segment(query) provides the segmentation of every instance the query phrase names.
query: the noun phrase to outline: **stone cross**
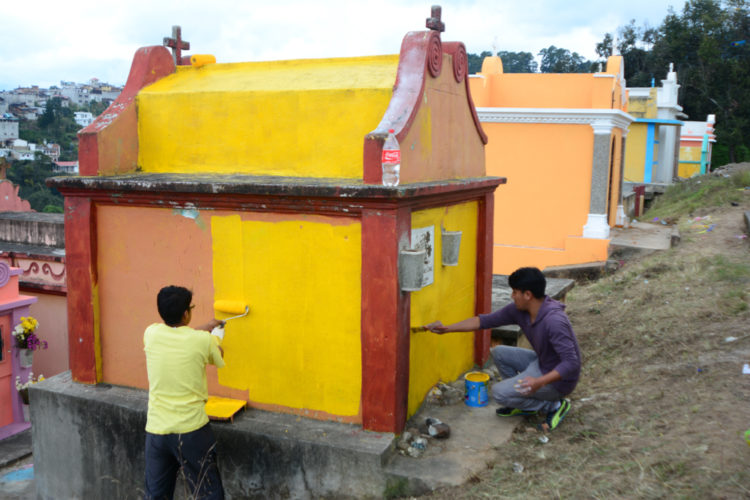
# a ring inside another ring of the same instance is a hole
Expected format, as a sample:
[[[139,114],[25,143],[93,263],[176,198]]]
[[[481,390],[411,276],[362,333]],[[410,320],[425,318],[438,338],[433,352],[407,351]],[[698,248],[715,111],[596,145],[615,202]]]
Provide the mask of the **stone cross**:
[[[172,37],[163,37],[163,45],[172,49],[172,55],[176,65],[181,65],[181,54],[182,50],[190,50],[190,43],[182,40],[181,35],[181,26],[172,26]]]
[[[441,6],[437,5],[433,5],[431,8],[431,17],[426,19],[426,28],[440,32],[445,32],[445,24],[441,20]]]

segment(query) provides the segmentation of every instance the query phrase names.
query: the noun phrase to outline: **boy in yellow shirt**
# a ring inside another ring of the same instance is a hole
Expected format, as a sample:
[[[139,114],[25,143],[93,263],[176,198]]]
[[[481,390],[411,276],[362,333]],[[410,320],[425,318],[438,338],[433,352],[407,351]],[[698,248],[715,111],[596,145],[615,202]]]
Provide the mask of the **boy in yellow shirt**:
[[[195,498],[208,499],[224,499],[224,492],[216,461],[216,442],[205,411],[205,404],[208,397],[206,371],[206,364],[224,367],[223,352],[220,346],[223,330],[210,331],[224,323],[215,319],[195,329],[188,326],[192,318],[192,292],[184,287],[168,286],[161,289],[157,297],[158,311],[164,322],[150,325],[144,332],[144,349],[146,356],[149,385],[149,397],[146,430],[146,449],[145,498],[150,499],[172,499],[178,470],[183,469],[188,486]]]

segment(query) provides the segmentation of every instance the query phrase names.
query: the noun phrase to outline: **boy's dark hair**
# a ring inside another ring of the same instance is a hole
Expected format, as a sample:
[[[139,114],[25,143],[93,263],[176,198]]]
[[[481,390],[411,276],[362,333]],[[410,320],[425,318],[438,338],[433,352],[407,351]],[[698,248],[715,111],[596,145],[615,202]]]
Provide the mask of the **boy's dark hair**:
[[[161,289],[157,296],[157,305],[160,316],[168,326],[174,326],[180,323],[185,313],[189,308],[192,300],[192,292],[186,288],[178,286],[166,286]]]
[[[534,297],[540,299],[545,297],[546,279],[543,273],[537,267],[522,267],[513,272],[508,279],[509,286],[513,289],[521,291],[530,291]]]

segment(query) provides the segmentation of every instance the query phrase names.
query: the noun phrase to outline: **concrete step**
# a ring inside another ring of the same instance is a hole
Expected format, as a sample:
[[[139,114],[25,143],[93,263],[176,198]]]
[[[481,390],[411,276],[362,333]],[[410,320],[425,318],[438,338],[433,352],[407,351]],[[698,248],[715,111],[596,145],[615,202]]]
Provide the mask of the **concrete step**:
[[[668,249],[680,243],[680,235],[677,226],[667,224],[633,221],[628,228],[615,228],[610,231],[610,258],[617,259],[640,253],[648,253]]]
[[[494,459],[496,448],[507,442],[520,419],[499,419],[494,415],[495,405],[472,409],[461,402],[449,406],[424,409],[414,417],[415,422],[432,415],[451,426],[451,438],[438,442],[421,458],[404,457],[395,452],[395,434],[364,431],[360,426],[250,409],[240,412],[232,422],[213,422],[212,426],[218,442],[219,465],[228,498],[381,498],[387,494],[416,495],[444,486],[459,485],[482,470]],[[67,372],[34,385],[31,394],[31,409],[36,491],[40,498],[122,498],[124,493],[143,490],[145,427],[148,391],[102,384],[94,386],[75,383]]]

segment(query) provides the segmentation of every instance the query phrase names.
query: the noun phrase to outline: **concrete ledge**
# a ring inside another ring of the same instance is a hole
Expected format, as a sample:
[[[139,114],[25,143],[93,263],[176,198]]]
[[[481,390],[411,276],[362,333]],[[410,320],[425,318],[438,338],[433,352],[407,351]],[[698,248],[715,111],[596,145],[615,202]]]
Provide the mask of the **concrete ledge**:
[[[1,440],[0,441],[0,468],[6,467],[32,454],[32,437],[30,428]]]
[[[218,442],[219,464],[228,498],[249,498],[382,497],[390,476],[382,469],[393,455],[394,434],[367,432],[354,425],[309,420],[296,416],[249,410],[239,414],[233,423],[211,423]],[[143,494],[145,426],[147,405],[147,391],[101,384],[89,386],[72,382],[70,371],[34,385],[30,390],[35,479],[38,498],[135,498]],[[178,482],[177,492],[184,491]]]
[[[619,266],[617,262],[610,259],[610,260],[562,266],[553,266],[545,268],[543,272],[548,279],[554,277],[559,279],[566,278],[579,282],[584,282],[596,280],[617,270]]]
[[[0,241],[29,245],[37,247],[51,247],[63,249],[65,245],[64,236],[64,215],[32,212],[0,212]]]
[[[234,174],[139,174],[96,176],[70,176],[47,178],[46,184],[65,193],[72,192],[114,192],[119,198],[131,193],[147,192],[200,194],[207,195],[232,195],[293,196],[348,198],[408,198],[436,194],[443,194],[470,189],[493,189],[506,182],[505,178],[489,176],[408,183],[397,186],[385,186],[378,184],[365,184],[361,179],[321,178]]]

